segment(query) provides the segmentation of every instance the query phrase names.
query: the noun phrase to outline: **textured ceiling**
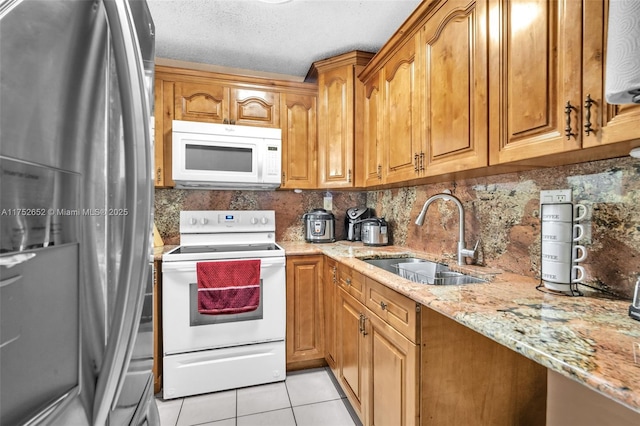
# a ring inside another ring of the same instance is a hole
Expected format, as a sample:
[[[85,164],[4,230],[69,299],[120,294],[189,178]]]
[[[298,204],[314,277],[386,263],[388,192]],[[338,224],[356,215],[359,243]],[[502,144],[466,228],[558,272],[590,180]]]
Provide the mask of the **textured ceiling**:
[[[237,0],[147,0],[156,28],[156,57],[168,59],[287,75],[302,80],[313,62],[356,49],[375,52],[387,41],[417,6],[420,0],[387,0],[383,1],[361,0],[330,0],[326,1],[293,0],[280,4],[270,4],[263,1]]]

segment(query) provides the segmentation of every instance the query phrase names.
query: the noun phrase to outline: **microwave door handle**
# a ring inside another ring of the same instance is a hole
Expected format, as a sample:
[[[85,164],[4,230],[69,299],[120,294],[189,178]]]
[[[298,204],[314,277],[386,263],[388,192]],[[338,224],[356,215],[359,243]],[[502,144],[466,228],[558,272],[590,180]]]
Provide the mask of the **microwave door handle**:
[[[94,404],[94,425],[106,425],[110,411],[116,406],[132,353],[139,319],[141,315],[145,284],[148,277],[152,215],[152,188],[151,184],[152,166],[150,128],[150,108],[146,93],[142,57],[138,44],[135,26],[128,3],[122,0],[104,0],[104,6],[112,38],[114,57],[122,106],[124,139],[126,202],[129,213],[125,220],[121,264],[113,318],[111,324],[103,361],[96,388]]]
[[[267,141],[263,139],[261,145],[255,144],[255,148],[257,159],[257,176],[260,183],[264,181],[264,170],[263,172],[265,158],[264,151]]]

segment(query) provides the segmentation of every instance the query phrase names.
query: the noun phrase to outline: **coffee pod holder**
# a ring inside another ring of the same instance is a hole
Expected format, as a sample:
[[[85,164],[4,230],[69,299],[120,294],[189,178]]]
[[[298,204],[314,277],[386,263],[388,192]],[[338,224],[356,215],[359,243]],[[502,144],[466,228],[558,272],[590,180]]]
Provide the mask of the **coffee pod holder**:
[[[576,266],[580,263],[573,260],[577,242],[574,230],[579,229],[584,233],[584,228],[578,228],[580,219],[584,218],[586,213],[575,219],[574,212],[576,205],[569,203],[544,203],[540,204],[541,230],[540,273],[540,283],[535,288],[551,294],[573,296],[584,296],[578,287],[580,282],[574,279],[574,271],[578,270],[584,276],[584,269]],[[567,244],[571,251],[569,260],[551,261],[545,258],[545,242],[550,243],[556,243]],[[544,214],[545,210],[553,210],[554,213],[563,208],[571,211],[568,219],[560,217],[554,214]],[[570,228],[568,235],[562,236],[558,233],[544,234],[550,229],[560,229],[562,228]],[[586,255],[586,250],[580,258],[582,261]],[[560,275],[569,279],[555,278]]]

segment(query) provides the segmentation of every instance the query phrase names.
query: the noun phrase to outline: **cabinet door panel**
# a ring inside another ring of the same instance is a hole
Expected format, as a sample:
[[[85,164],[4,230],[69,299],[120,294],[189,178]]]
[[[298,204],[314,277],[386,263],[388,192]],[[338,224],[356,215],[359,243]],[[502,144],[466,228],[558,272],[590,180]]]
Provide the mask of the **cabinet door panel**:
[[[422,36],[422,61],[424,68],[425,101],[424,105],[425,131],[428,146],[427,175],[435,175],[486,166],[488,165],[488,147],[487,62],[488,58],[486,29],[486,0],[480,0],[467,3],[460,2],[447,2],[432,16],[423,29]]]
[[[228,89],[221,85],[200,83],[180,82],[175,82],[175,120],[181,120],[221,123],[227,115]]]
[[[470,114],[468,102],[471,98],[470,93],[471,50],[468,20],[464,17],[449,22],[445,28],[426,41],[427,49],[427,66],[429,70],[428,91],[430,98],[429,108],[430,140],[438,142],[429,144],[432,148],[432,156],[436,158],[451,151],[456,151],[469,148],[470,131],[469,126]],[[441,142],[447,140],[447,145]]]
[[[371,80],[364,85],[364,100],[363,104],[364,114],[363,145],[364,143],[364,180],[365,186],[369,186],[378,185],[384,182],[382,174],[382,151],[381,140],[382,136],[381,132],[382,114],[380,110],[382,105],[379,76],[377,73]]]
[[[369,417],[368,424],[375,425],[395,425],[404,426],[417,424],[419,417],[419,405],[418,392],[420,376],[418,365],[418,346],[412,343],[374,315],[369,315],[370,333],[365,337],[369,338],[369,359],[370,363],[369,376]]]
[[[490,162],[496,164],[574,150],[581,147],[580,117],[581,109],[581,85],[582,1],[555,2],[522,0],[512,1],[502,0],[493,4],[494,10],[489,13],[497,18],[500,36],[493,37],[490,52],[491,69],[495,76],[490,82],[490,90],[493,96],[490,107],[492,144]],[[571,106],[566,111],[567,101]],[[570,135],[566,136],[568,127]]]
[[[282,115],[283,177],[283,188],[300,188],[307,189],[316,187],[316,162],[317,148],[316,125],[316,98],[312,96],[289,94],[283,94],[281,105],[284,110]]]
[[[402,412],[396,408],[402,407],[402,378],[403,370],[407,368],[404,364],[402,355],[392,343],[382,335],[375,330],[372,334],[372,366],[371,371],[373,386],[372,393],[372,412],[373,424],[402,425]]]
[[[551,51],[550,38],[547,28],[550,19],[556,22],[550,22],[556,28],[560,26],[559,17],[549,17],[551,4],[545,1],[538,1],[535,9],[542,9],[537,13],[542,17],[538,19],[531,19],[528,23],[524,22],[525,17],[521,15],[527,12],[526,4],[521,2],[510,6],[508,13],[512,20],[507,36],[508,38],[507,53],[509,61],[509,68],[507,76],[508,86],[508,91],[507,95],[513,107],[508,113],[508,135],[513,138],[549,131],[557,127],[553,120],[557,114],[545,114],[545,106],[554,107],[549,112],[557,110],[559,104],[562,100],[559,93],[543,89],[551,89],[558,76],[558,71],[554,63],[555,58]],[[514,50],[521,51],[522,46],[527,46],[528,55],[517,54]],[[550,100],[553,104],[548,105],[547,95],[552,95]]]
[[[294,256],[287,258],[287,329],[286,333],[287,359],[287,364],[299,361],[319,360],[324,358],[322,311],[322,284],[321,280],[323,256]]]
[[[280,128],[279,97],[278,93],[258,90],[251,90],[232,88],[230,91],[230,113],[229,117],[231,121],[238,125],[244,125]]]
[[[419,133],[419,110],[418,93],[416,82],[415,39],[407,42],[392,58],[384,67],[384,140],[386,165],[385,166],[385,174],[388,182],[396,182],[418,177],[419,170],[414,156],[423,153],[422,146],[422,140]]]
[[[586,104],[583,122],[583,147],[592,147],[639,138],[640,134],[640,105],[612,105],[606,103],[604,82],[605,76],[606,52],[606,38],[608,22],[608,0],[584,2],[584,13],[585,25],[584,40],[583,69],[583,104],[589,96],[593,102],[590,107],[589,117],[586,116]],[[586,132],[586,122],[590,122],[592,131]]]
[[[354,75],[353,67],[349,66],[325,72],[320,76],[319,81],[320,112],[322,120],[319,121],[319,173],[320,187],[333,187],[352,186],[352,173],[354,137],[353,132],[354,84]]]
[[[363,419],[364,364],[364,342],[360,331],[362,324],[361,317],[364,307],[341,289],[338,292],[338,302],[337,331],[339,378],[343,389],[347,395],[352,406],[360,418]]]

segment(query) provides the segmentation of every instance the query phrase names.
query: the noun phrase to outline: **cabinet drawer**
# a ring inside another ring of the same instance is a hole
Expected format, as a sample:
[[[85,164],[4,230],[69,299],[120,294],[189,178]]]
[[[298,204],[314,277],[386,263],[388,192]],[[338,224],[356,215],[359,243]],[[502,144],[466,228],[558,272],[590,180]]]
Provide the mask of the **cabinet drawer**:
[[[362,303],[364,303],[364,291],[365,277],[360,273],[341,263],[338,267],[338,282],[339,286],[356,299]]]
[[[378,282],[367,277],[365,288],[365,305],[373,312],[411,341],[415,343],[419,343],[419,333],[417,332],[419,321],[419,305],[414,301],[381,284]]]

